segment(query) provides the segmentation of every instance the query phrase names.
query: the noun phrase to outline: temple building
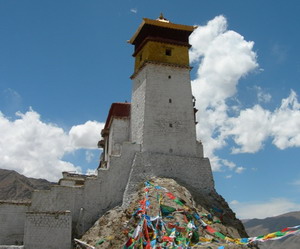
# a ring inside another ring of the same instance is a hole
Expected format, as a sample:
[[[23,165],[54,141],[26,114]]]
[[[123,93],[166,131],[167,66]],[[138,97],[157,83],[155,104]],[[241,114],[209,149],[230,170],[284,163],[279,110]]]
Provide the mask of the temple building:
[[[172,178],[196,195],[215,191],[213,178],[209,159],[203,156],[203,146],[196,136],[195,101],[191,89],[189,57],[189,36],[196,27],[172,23],[162,16],[155,20],[144,18],[137,30],[129,41],[134,47],[133,57],[135,61],[131,77],[132,81],[132,96],[131,103],[113,103],[109,111],[104,128],[101,132],[102,140],[98,142],[98,146],[103,148],[97,176],[87,176],[72,174],[65,172],[57,185],[52,186],[51,190],[35,191],[32,198],[31,203],[22,204],[8,203],[0,203],[0,215],[3,219],[0,228],[0,244],[24,244],[26,249],[48,249],[52,248],[71,249],[72,236],[78,238],[86,232],[102,214],[118,205],[127,206],[140,183],[153,177],[161,177]]]

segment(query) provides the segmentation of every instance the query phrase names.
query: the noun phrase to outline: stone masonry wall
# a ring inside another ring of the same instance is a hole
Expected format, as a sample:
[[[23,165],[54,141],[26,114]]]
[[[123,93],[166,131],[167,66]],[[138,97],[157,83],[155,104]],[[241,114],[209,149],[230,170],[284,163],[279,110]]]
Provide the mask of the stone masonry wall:
[[[28,212],[26,215],[25,231],[24,240],[24,244],[26,249],[35,249],[39,248],[44,249],[71,249],[71,235],[72,221],[72,217],[70,212]]]
[[[198,192],[206,193],[215,191],[213,178],[210,163],[207,158],[177,156],[164,154],[145,152],[139,152],[141,153],[136,153],[124,195],[123,202],[124,207],[128,205],[132,195],[137,189],[139,185],[146,180],[148,180],[153,177],[160,177],[171,178],[187,188],[192,193],[200,193]]]
[[[91,227],[97,219],[107,211],[112,208],[118,205],[122,204],[123,195],[129,176],[133,159],[136,152],[140,150],[140,145],[127,142],[122,143],[122,154],[119,156],[110,156],[110,167],[107,169],[100,169],[98,173],[98,177],[96,181],[86,181],[84,188],[84,196],[83,203],[84,203],[82,215],[78,224],[81,228],[81,234]]]
[[[25,213],[28,211],[30,203],[15,203],[1,202],[0,205],[0,244],[5,245],[23,245],[24,230],[25,218]]]
[[[145,100],[146,86],[145,73],[143,69],[137,76],[133,81],[131,107],[131,141],[136,143],[138,144],[142,144],[143,142],[144,120],[145,108]]]
[[[185,68],[180,68],[162,65],[157,65],[149,64],[144,68],[146,85],[143,136],[142,151],[147,151],[161,153],[197,157],[196,134],[192,96],[189,69]],[[133,107],[136,104],[132,103]]]
[[[124,142],[121,149],[122,153],[121,155],[114,155],[110,156],[110,167],[107,169],[100,169],[97,178],[87,178],[83,187],[79,187],[57,186],[53,186],[50,191],[38,191],[34,192],[30,211],[35,212],[46,212],[64,211],[68,210],[71,212],[73,224],[73,231],[76,237],[80,237],[85,231],[91,227],[98,218],[108,210],[122,203],[123,195],[129,176],[133,159],[136,152],[140,150],[140,145],[128,142]]]
[[[109,143],[110,147],[109,151],[109,155],[120,156],[122,152],[122,143],[126,141],[129,141],[129,136],[130,122],[128,118],[113,118],[112,123],[110,127],[110,132],[109,139],[110,139]]]

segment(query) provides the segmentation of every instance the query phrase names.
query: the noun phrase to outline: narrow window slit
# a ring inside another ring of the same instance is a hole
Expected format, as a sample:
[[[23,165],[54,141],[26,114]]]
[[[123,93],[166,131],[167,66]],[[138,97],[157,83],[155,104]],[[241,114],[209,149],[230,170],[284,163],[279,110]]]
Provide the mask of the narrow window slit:
[[[172,54],[172,50],[171,49],[167,49],[166,48],[165,53],[167,56],[171,56]]]

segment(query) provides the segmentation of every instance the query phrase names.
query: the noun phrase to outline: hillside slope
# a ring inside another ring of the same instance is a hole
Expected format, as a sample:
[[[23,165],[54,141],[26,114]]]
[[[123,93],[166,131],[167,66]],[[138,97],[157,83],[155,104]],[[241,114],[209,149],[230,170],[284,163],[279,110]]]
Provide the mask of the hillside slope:
[[[27,200],[31,199],[32,193],[35,189],[41,190],[45,190],[50,189],[51,183],[46,180],[42,179],[28,178],[12,170],[0,169],[0,200]]]
[[[224,235],[233,238],[248,237],[241,222],[235,218],[235,215],[228,206],[224,199],[216,193],[211,193],[205,196],[197,196],[198,201],[195,202],[190,192],[172,179],[156,178],[151,180],[150,184],[145,187],[141,184],[140,189],[135,195],[127,208],[121,207],[117,207],[109,211],[98,220],[95,224],[80,240],[98,248],[120,249],[127,243],[128,247],[123,248],[140,248],[139,243],[145,243],[146,237],[157,246],[165,243],[162,248],[174,248],[167,243],[174,240],[176,244],[185,243],[191,243],[196,246],[192,248],[209,248],[213,249],[218,248],[227,247],[226,238],[220,238]],[[231,249],[240,248],[248,248],[250,247],[239,245],[231,245]],[[129,246],[131,237],[136,237],[134,247]],[[208,224],[206,228],[200,220],[196,218],[195,214],[201,215],[201,220]],[[147,211],[143,215],[143,209]],[[87,248],[79,245],[79,248]]]
[[[300,225],[300,211],[296,212],[292,212],[281,215],[274,217],[270,217],[263,219],[253,219],[244,221],[244,225],[248,234],[251,236],[257,236],[265,234],[272,232],[279,231],[287,227],[291,227],[293,226]],[[273,241],[269,241],[259,244],[260,249],[300,249],[300,236],[290,236],[279,240]]]

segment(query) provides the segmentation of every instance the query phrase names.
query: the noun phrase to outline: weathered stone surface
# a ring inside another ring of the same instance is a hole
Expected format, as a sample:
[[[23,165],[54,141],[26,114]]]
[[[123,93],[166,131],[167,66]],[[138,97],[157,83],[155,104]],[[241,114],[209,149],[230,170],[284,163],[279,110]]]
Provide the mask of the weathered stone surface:
[[[70,212],[28,212],[26,215],[25,229],[24,242],[26,249],[35,249],[39,248],[48,249],[52,249],[56,248],[63,249],[71,249],[71,240],[68,238],[71,238],[72,226],[72,218]]]
[[[143,184],[142,182],[138,185],[138,189],[132,196],[129,204],[126,208],[122,207],[117,207],[105,213],[81,239],[87,243],[93,246],[102,239],[107,240],[100,246],[96,246],[96,248],[102,248],[119,249],[125,244],[128,239],[127,233],[137,226],[138,219],[132,218],[132,215],[139,206],[139,201],[144,198]],[[241,222],[236,219],[235,215],[231,210],[223,198],[214,192],[208,194],[198,195],[195,200],[192,195],[188,190],[171,179],[161,178],[153,178],[151,181],[156,185],[167,188],[171,192],[177,197],[183,199],[188,207],[196,210],[200,214],[207,214],[211,212],[210,209],[213,207],[217,207],[224,211],[221,224],[214,224],[210,225],[216,230],[227,236],[234,238],[247,237],[247,235]],[[158,209],[158,205],[156,201],[156,195],[150,191],[148,196],[152,196],[151,203],[151,216],[157,215]],[[217,248],[222,245],[227,245],[225,242],[216,237],[219,242],[203,246],[199,246],[196,248],[208,248],[209,245],[212,248]],[[203,229],[200,235],[201,236],[209,238],[214,236]],[[164,200],[164,204],[167,205],[173,206],[175,205],[173,201]],[[248,248],[247,246],[231,245],[230,248]],[[220,216],[215,215],[215,219],[220,219]]]

